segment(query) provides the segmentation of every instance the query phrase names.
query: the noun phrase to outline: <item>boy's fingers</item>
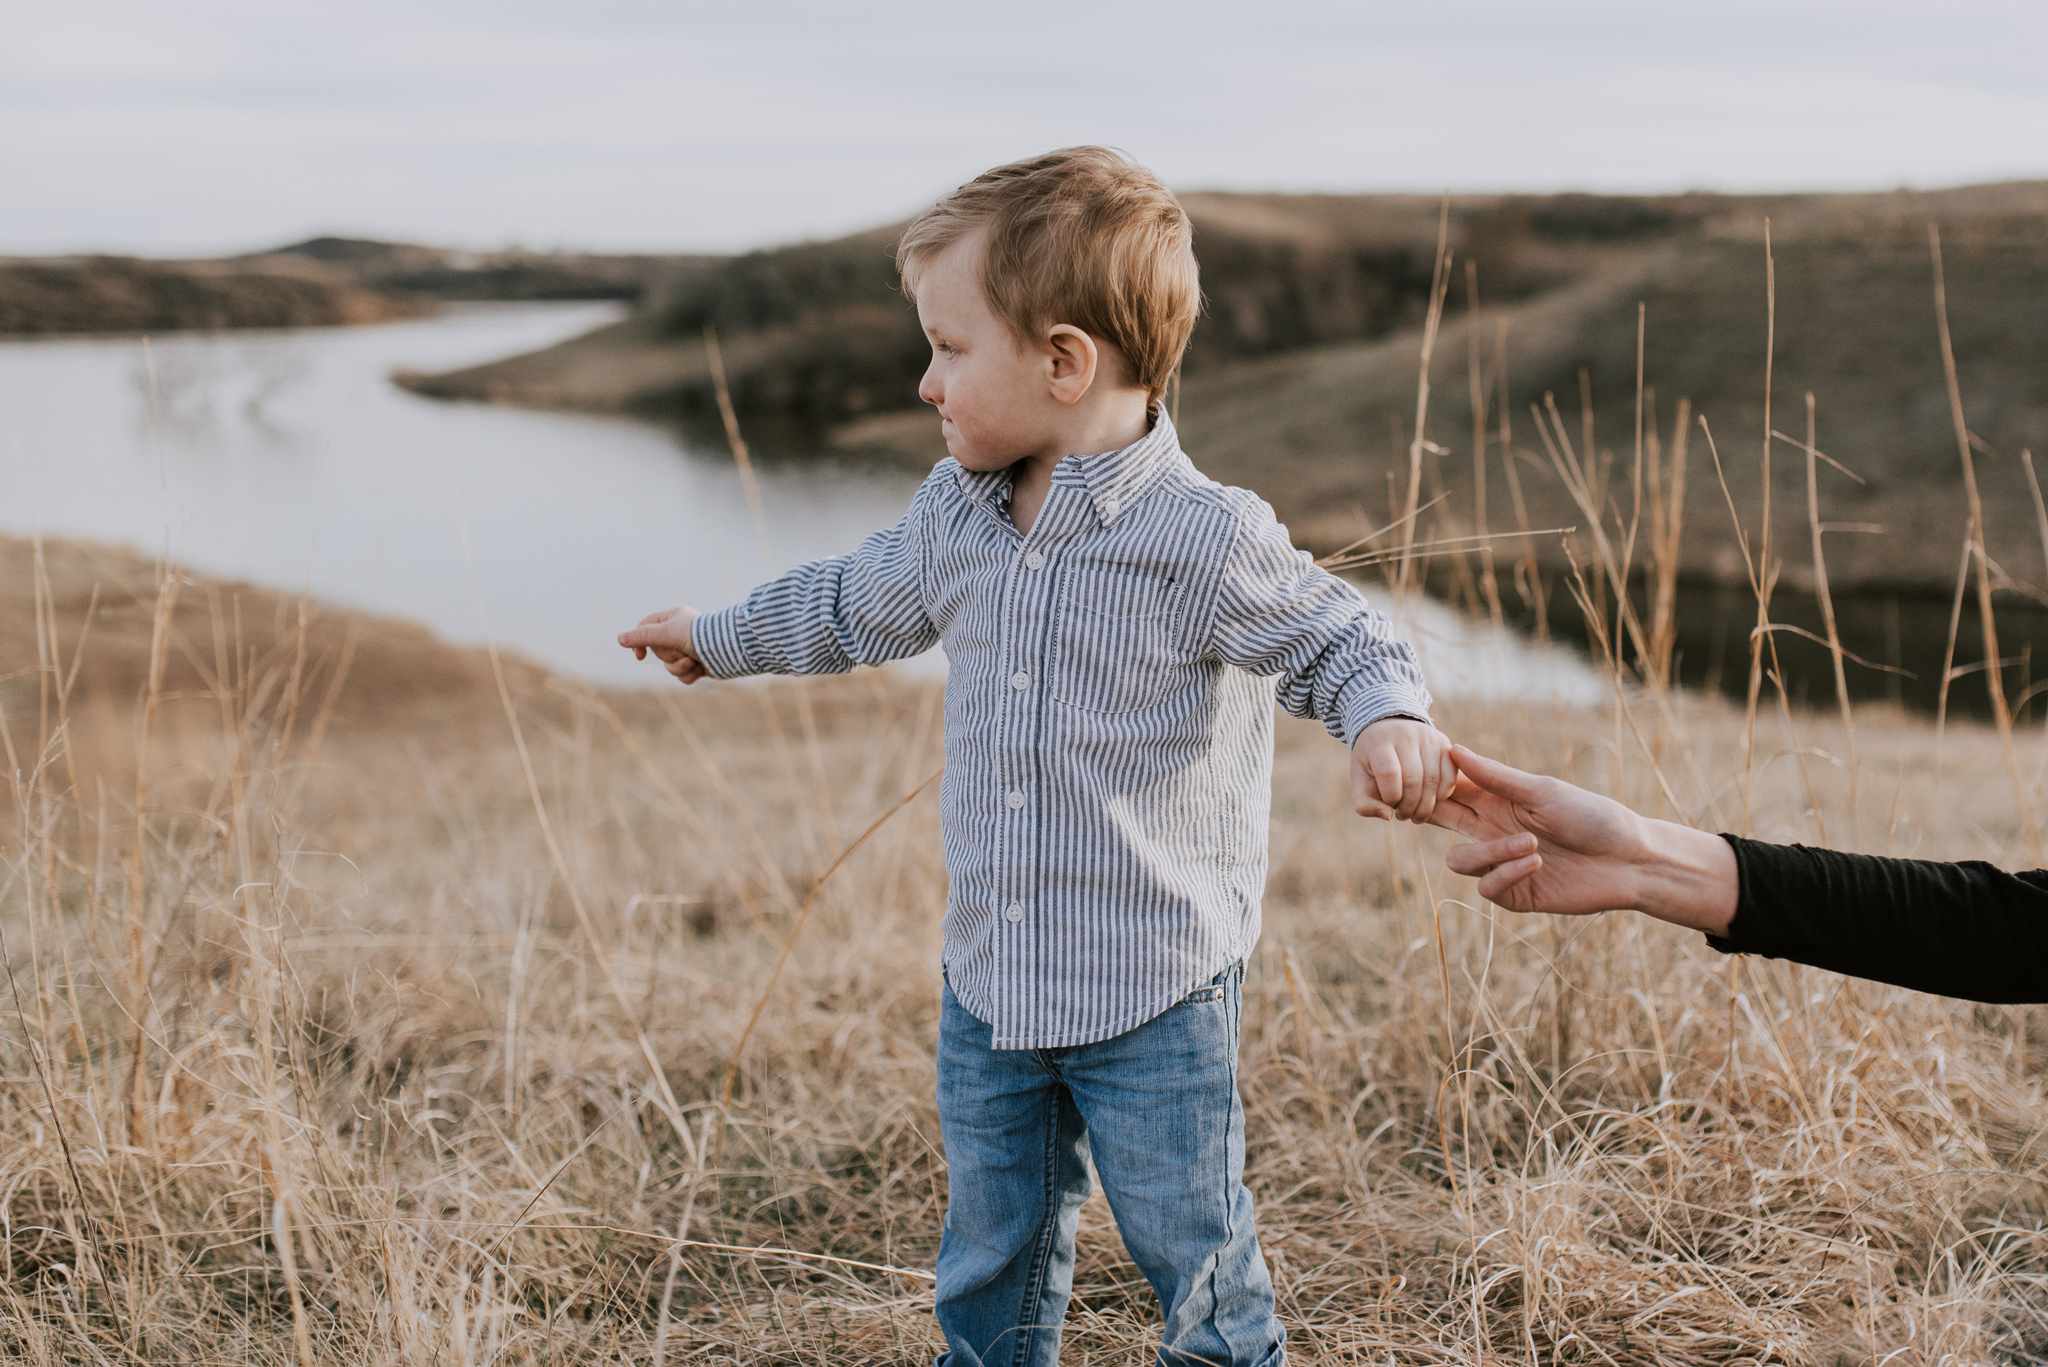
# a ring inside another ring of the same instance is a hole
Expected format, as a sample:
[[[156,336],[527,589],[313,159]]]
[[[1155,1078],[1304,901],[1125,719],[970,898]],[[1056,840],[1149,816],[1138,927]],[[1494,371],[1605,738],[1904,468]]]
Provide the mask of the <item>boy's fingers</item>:
[[[1446,747],[1434,755],[1424,757],[1422,763],[1431,767],[1426,780],[1417,783],[1423,790],[1414,820],[1419,823],[1431,822],[1437,812],[1447,803],[1456,783],[1457,774]]]
[[[1404,777],[1399,754],[1391,743],[1382,742],[1367,752],[1366,764],[1382,802],[1398,806],[1404,794]]]
[[[1412,740],[1399,747],[1398,761],[1403,778],[1402,789],[1397,806],[1401,819],[1415,820],[1428,794],[1428,784],[1422,765],[1419,745]]]
[[[1441,753],[1431,753],[1433,736],[1417,747],[1417,804],[1412,820],[1419,824],[1428,822],[1442,799],[1443,787],[1441,770],[1443,761]]]
[[[1354,810],[1361,816],[1382,819],[1392,819],[1393,810],[1380,800],[1378,788],[1374,778],[1363,763],[1354,761],[1351,767],[1351,787]]]

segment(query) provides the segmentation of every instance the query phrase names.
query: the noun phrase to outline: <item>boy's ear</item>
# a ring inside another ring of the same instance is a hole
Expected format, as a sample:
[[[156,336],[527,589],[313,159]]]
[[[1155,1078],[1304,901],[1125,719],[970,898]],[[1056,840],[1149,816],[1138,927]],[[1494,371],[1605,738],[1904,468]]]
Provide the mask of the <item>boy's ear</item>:
[[[1045,341],[1047,374],[1053,398],[1064,404],[1075,404],[1093,388],[1104,358],[1094,339],[1081,329],[1068,324],[1057,324],[1048,330]]]

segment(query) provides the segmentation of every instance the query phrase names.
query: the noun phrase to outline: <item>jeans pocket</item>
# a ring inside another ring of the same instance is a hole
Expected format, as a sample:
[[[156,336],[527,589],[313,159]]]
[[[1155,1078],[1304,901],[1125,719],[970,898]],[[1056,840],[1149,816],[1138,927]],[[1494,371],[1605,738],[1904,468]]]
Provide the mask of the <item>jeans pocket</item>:
[[[1224,1000],[1226,990],[1224,984],[1212,982],[1196,988],[1181,999],[1177,1004],[1182,1006],[1217,1002]]]

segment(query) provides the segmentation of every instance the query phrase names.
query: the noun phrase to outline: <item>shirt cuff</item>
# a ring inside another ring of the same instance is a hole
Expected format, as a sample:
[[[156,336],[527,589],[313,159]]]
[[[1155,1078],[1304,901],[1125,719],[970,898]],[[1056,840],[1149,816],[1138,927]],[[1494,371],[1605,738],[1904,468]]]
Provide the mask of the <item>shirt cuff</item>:
[[[1340,691],[1337,707],[1327,726],[1331,733],[1349,748],[1366,728],[1382,719],[1399,718],[1434,725],[1428,711],[1430,697],[1424,689],[1404,687],[1384,681],[1370,682],[1355,678]]]
[[[765,672],[756,662],[748,646],[745,630],[746,605],[742,603],[715,612],[700,614],[692,622],[692,643],[696,656],[710,676],[722,679],[732,679]]]

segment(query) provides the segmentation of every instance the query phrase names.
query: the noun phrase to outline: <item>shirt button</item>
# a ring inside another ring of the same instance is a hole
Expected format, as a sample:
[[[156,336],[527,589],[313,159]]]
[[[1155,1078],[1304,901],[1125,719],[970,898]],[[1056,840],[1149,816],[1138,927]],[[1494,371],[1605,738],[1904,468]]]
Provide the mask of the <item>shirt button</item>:
[[[1023,919],[1025,912],[1022,904],[1014,902],[1009,905],[1004,914],[1007,920],[1012,923],[1018,923]]]
[[[1013,689],[1020,691],[1028,689],[1030,682],[1030,677],[1027,672],[1020,671],[1013,674],[1010,681]]]
[[[1035,571],[1041,569],[1044,563],[1044,557],[1040,552],[1032,551],[1025,556],[1025,564],[1028,569]]]
[[[1011,810],[1020,810],[1024,807],[1026,800],[1024,793],[1018,790],[1011,790],[1006,796],[1006,803]]]
[[[1119,500],[1112,497],[1104,500],[1102,507],[1103,514],[1107,518],[1114,518],[1120,511],[1121,505]]]

